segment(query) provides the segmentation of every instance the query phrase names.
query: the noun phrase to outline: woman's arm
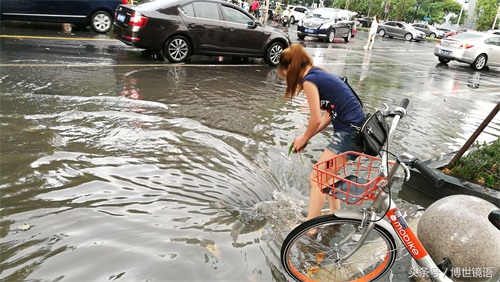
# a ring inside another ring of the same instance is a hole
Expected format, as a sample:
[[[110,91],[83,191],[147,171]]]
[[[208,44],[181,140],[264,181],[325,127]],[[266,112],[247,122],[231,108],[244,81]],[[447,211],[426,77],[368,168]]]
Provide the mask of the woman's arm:
[[[305,81],[303,84],[303,88],[306,95],[309,107],[310,115],[309,122],[306,131],[302,135],[298,137],[294,140],[294,144],[293,151],[301,151],[312,137],[326,127],[326,125],[323,126],[323,119],[321,114],[320,103],[319,91],[315,84],[309,81]]]
[[[330,113],[329,113],[326,111],[324,111],[322,119],[320,125],[319,125],[317,130],[315,134],[315,135],[319,133],[325,129],[330,123],[331,125],[331,120]]]

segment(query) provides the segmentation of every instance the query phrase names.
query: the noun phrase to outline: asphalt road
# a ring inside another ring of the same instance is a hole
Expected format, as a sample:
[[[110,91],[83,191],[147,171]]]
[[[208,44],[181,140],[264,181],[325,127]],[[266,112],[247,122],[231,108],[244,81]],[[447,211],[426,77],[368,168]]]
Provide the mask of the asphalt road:
[[[2,93],[15,94],[22,93],[46,94],[81,98],[120,95],[137,99],[141,96],[147,101],[160,102],[173,107],[172,112],[163,113],[163,107],[158,115],[188,116],[203,124],[232,133],[241,129],[243,137],[248,132],[256,132],[251,143],[261,141],[258,129],[267,125],[260,124],[252,128],[244,128],[248,121],[237,120],[238,116],[229,116],[217,121],[224,111],[212,113],[201,108],[192,115],[194,105],[187,103],[191,108],[182,112],[183,108],[168,104],[164,95],[176,91],[184,91],[186,84],[191,90],[183,93],[196,96],[200,87],[197,83],[202,80],[211,87],[209,92],[217,94],[231,90],[235,98],[245,97],[249,91],[276,94],[282,91],[283,83],[277,80],[275,68],[268,67],[259,59],[236,61],[231,58],[196,56],[186,64],[171,64],[164,61],[161,55],[147,52],[123,44],[107,35],[101,35],[85,30],[74,30],[66,35],[61,25],[12,22],[2,22],[0,41],[1,54],[0,59]],[[367,32],[360,29],[351,42],[327,43],[312,39],[298,41],[293,26],[284,31],[290,33],[292,41],[302,43],[313,57],[315,64],[341,76],[347,76],[369,108],[373,108],[407,97],[411,98],[411,112],[410,121],[402,127],[404,140],[395,146],[396,152],[406,148],[423,159],[436,157],[459,148],[488,113],[488,109],[500,99],[499,67],[480,72],[472,70],[468,65],[454,62],[442,66],[433,54],[434,41],[420,42],[409,42],[399,39],[377,38],[373,50],[365,51],[362,47],[367,41]],[[393,268],[393,276],[386,278],[393,281],[408,281],[409,260],[407,256]],[[500,135],[498,118],[480,140],[491,141]],[[245,82],[236,87],[222,83],[224,76],[230,77],[232,81]],[[24,113],[34,119],[32,113],[38,113],[38,107]],[[28,98],[40,103],[47,103],[43,98]],[[179,99],[181,106],[184,101],[172,94],[171,100]],[[129,112],[141,112],[132,105]],[[216,77],[214,85],[210,84],[211,76]],[[227,125],[223,123],[238,123],[237,127]],[[268,105],[258,105],[257,110]],[[97,120],[96,127],[103,121]],[[122,119],[118,116],[111,121]],[[65,131],[61,130],[60,135],[64,135]],[[279,136],[284,134],[272,132]]]

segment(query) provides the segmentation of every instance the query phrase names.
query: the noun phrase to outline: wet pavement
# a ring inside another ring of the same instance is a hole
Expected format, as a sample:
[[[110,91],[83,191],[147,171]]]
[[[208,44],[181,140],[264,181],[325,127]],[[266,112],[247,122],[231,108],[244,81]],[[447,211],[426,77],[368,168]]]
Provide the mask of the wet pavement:
[[[300,97],[291,102],[283,101],[284,83],[277,78],[276,69],[265,65],[260,59],[238,60],[227,58],[196,56],[186,64],[167,64],[160,55],[129,47],[105,35],[76,30],[64,35],[61,25],[2,22],[0,39],[1,187],[2,196],[0,229],[2,250],[0,279],[9,280],[161,280],[184,281],[189,280],[288,281],[279,261],[279,247],[291,224],[300,222],[308,193],[307,177],[314,161],[322,151],[331,133],[326,132],[313,138],[303,156],[304,162],[286,156],[287,144],[307,126],[305,98]],[[407,117],[402,121],[390,150],[395,153],[407,151],[423,159],[435,158],[460,148],[500,99],[499,67],[478,73],[462,63],[439,64],[433,53],[434,42],[408,42],[396,39],[378,38],[373,50],[365,52],[366,32],[360,30],[350,43],[326,43],[313,40],[297,41],[292,27],[288,30],[293,41],[302,42],[317,65],[341,76],[346,76],[369,110],[397,104],[404,98],[411,99]],[[418,198],[398,198],[398,186],[393,193],[408,219],[419,215]],[[387,281],[408,281],[408,260],[406,256],[393,270]],[[500,137],[500,121],[497,116],[478,140],[488,142]]]

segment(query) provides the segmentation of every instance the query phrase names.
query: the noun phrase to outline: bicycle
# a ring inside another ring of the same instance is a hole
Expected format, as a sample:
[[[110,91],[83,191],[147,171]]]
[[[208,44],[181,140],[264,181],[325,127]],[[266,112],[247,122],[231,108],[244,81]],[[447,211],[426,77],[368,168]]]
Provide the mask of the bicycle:
[[[396,172],[401,166],[404,170],[406,182],[409,178],[410,172],[409,167],[416,168],[439,188],[445,181],[416,158],[406,153],[397,156],[395,161],[388,161],[388,147],[400,119],[404,117],[409,100],[405,99],[393,111],[385,110],[384,115],[392,119],[386,143],[379,158],[355,152],[346,152],[324,162],[316,164],[313,168],[316,172],[315,180],[324,193],[337,198],[349,205],[360,205],[366,200],[373,201],[369,207],[357,211],[349,210],[339,210],[330,215],[323,215],[304,222],[292,230],[284,240],[281,250],[281,262],[287,273],[297,281],[374,281],[383,277],[391,268],[402,252],[403,244],[409,253],[423,269],[433,270],[428,275],[435,281],[453,281],[445,275],[448,262],[436,265],[402,216],[391,197],[390,191]],[[345,157],[349,154],[358,156],[354,161],[348,161]]]

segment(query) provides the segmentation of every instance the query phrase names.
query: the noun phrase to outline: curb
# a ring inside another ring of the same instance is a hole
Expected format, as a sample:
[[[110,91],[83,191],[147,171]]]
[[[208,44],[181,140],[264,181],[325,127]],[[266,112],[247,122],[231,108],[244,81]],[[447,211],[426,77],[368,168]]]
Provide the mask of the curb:
[[[445,183],[442,187],[437,188],[416,169],[411,169],[411,176],[408,182],[403,183],[399,196],[403,198],[410,199],[415,198],[411,195],[418,195],[418,198],[423,198],[418,204],[427,207],[435,201],[451,195],[462,194],[474,196],[481,198],[499,207],[500,207],[500,191],[488,188],[472,182],[454,177],[446,174],[441,171],[451,160],[456,153],[450,153],[436,160],[430,160],[423,162],[432,169],[434,169],[437,174],[444,179]]]

